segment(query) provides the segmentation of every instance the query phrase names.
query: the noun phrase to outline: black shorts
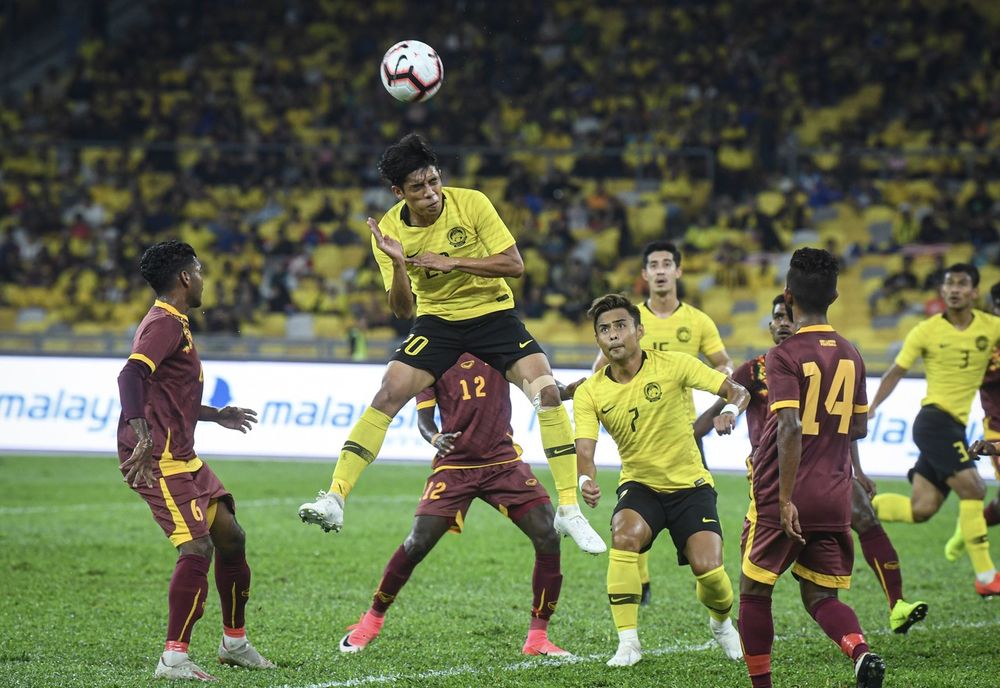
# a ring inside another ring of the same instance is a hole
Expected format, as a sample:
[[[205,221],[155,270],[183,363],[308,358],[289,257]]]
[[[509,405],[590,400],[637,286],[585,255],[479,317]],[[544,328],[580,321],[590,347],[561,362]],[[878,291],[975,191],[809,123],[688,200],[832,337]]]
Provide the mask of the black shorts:
[[[428,371],[437,379],[457,362],[458,358],[465,352],[473,354],[503,374],[515,361],[535,353],[544,353],[541,347],[510,309],[470,319],[453,321],[430,315],[421,316],[416,319],[407,338],[391,358],[411,366]]]
[[[618,501],[611,516],[623,509],[632,509],[640,515],[653,532],[650,541],[640,552],[648,552],[660,531],[669,530],[677,553],[678,565],[685,565],[689,563],[683,553],[688,539],[696,532],[711,531],[723,536],[717,510],[717,494],[713,487],[707,485],[666,493],[656,491],[639,482],[628,481],[617,488]]]
[[[959,471],[976,467],[969,454],[966,440],[965,427],[948,413],[933,405],[928,405],[921,408],[913,423],[913,439],[919,450],[918,460],[908,474],[908,478],[912,483],[914,473],[921,475],[933,484],[946,496],[951,492],[946,480]]]

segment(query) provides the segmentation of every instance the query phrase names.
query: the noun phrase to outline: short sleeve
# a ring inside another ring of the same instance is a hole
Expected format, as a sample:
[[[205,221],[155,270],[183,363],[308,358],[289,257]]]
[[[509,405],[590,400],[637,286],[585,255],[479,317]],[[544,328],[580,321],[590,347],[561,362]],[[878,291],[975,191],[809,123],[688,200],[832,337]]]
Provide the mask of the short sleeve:
[[[799,374],[794,362],[789,360],[786,352],[776,347],[767,353],[765,363],[770,408],[772,412],[785,408],[799,408],[801,399]]]
[[[705,364],[695,357],[678,353],[673,356],[685,386],[708,392],[712,394],[718,394],[727,377],[725,374]]]
[[[436,394],[433,386],[431,386],[418,393],[415,399],[417,409],[432,408],[436,405]]]
[[[516,244],[515,239],[489,199],[482,192],[474,191],[474,200],[476,228],[479,238],[486,250],[488,255],[496,255]]]
[[[703,336],[702,334],[699,351],[706,357],[725,350],[725,346],[722,340],[718,329],[714,321],[706,314],[701,311],[702,326]]]
[[[925,329],[922,324],[913,328],[907,335],[903,343],[902,347],[895,360],[895,364],[903,368],[909,369],[914,366],[918,358],[920,358],[926,348],[925,335]]]
[[[130,360],[137,360],[149,366],[151,373],[155,373],[160,364],[180,347],[184,337],[182,324],[175,317],[158,317],[148,321],[138,334],[133,344]]]
[[[734,372],[732,377],[735,381],[746,389],[750,390],[752,385],[752,366],[755,359],[750,359],[738,367]]]
[[[585,382],[576,390],[573,400],[575,435],[576,439],[586,439],[597,440],[599,435],[599,419],[597,414],[595,401],[591,390],[591,386]]]

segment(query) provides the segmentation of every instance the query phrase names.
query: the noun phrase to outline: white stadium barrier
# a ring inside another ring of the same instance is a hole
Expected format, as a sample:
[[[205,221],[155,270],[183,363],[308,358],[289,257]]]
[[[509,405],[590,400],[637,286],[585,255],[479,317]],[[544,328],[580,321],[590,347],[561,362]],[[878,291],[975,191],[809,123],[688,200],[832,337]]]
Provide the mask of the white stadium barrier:
[[[384,365],[237,361],[206,361],[204,403],[219,406],[230,404],[256,409],[261,423],[247,436],[205,422],[197,429],[196,444],[200,456],[250,456],[288,458],[328,458],[332,464],[349,431],[378,388],[384,369]],[[117,378],[123,359],[13,356],[0,356],[0,453],[31,452],[115,453],[119,413]],[[882,476],[904,476],[916,458],[916,447],[912,444],[911,425],[926,387],[923,379],[904,379],[870,424],[868,437],[861,442],[862,463],[867,473]],[[415,406],[411,401],[392,422],[380,458],[429,462],[433,453],[417,431]],[[713,433],[704,439],[707,461],[711,469],[741,471],[750,448],[742,417],[733,436],[720,438]],[[514,435],[528,462],[545,464],[533,410],[521,392],[511,387]],[[618,459],[613,441],[605,435],[597,444],[597,464],[616,467]],[[982,436],[982,411],[976,398],[966,434],[971,441]],[[584,370],[557,369],[556,378],[568,383],[586,374]],[[698,392],[695,396],[699,410],[711,405],[712,396]],[[981,460],[978,467],[984,478],[994,475],[989,460]],[[879,378],[868,378],[869,398],[874,395]]]

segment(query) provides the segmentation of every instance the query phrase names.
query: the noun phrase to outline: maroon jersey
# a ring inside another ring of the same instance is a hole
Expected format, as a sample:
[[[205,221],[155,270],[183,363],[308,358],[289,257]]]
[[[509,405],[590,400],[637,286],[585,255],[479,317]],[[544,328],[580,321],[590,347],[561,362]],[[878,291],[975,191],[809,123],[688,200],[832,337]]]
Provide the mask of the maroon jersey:
[[[130,360],[138,360],[150,368],[151,374],[146,380],[146,403],[144,416],[148,423],[153,443],[152,454],[159,459],[161,472],[165,475],[180,472],[197,470],[201,463],[197,458],[194,448],[194,432],[200,413],[203,390],[203,376],[201,363],[192,339],[187,317],[165,302],[157,300],[141,322],[134,336]],[[119,455],[126,459],[135,447],[136,436],[122,412],[119,420],[118,435]],[[172,460],[189,463],[188,465],[164,464]]]
[[[867,412],[866,375],[864,363],[857,349],[828,325],[816,325],[803,328],[766,354],[766,374],[771,412],[786,408],[797,408],[802,425],[802,452],[792,496],[803,530],[838,531],[849,529],[851,516],[852,467],[850,453],[850,429],[852,416]],[[767,419],[763,433],[752,459],[752,487],[754,504],[760,522],[780,527],[778,507],[779,485],[777,415],[773,412]]]
[[[512,440],[510,391],[508,381],[496,370],[472,354],[466,353],[429,388],[417,395],[417,408],[422,409],[438,405],[440,412],[442,432],[462,432],[453,449],[446,457],[435,456],[434,469],[444,465],[481,466],[518,458],[521,449]]]
[[[984,423],[984,434],[986,439],[994,441],[1000,439],[1000,348],[993,350],[980,390],[980,400],[985,414]]]
[[[769,411],[768,404],[768,390],[766,382],[765,365],[765,355],[763,354],[745,362],[734,371],[732,378],[750,392],[750,400],[745,415],[752,452],[758,446]]]

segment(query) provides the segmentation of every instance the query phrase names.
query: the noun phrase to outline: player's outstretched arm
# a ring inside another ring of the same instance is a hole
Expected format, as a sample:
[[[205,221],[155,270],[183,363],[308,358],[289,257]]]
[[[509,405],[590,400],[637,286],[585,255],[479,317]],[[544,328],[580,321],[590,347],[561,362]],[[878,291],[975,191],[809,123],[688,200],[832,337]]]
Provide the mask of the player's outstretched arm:
[[[908,370],[895,362],[886,372],[881,379],[879,387],[870,405],[867,417],[872,418],[875,414],[878,407],[884,400],[890,396],[900,380],[904,377]]]
[[[244,434],[251,430],[253,425],[257,423],[257,412],[252,409],[230,406],[219,409],[203,405],[200,410],[199,421],[211,421],[229,429],[238,430]]]
[[[418,428],[423,438],[438,450],[438,453],[442,456],[446,455],[454,449],[456,439],[461,436],[462,431],[446,433],[440,432],[436,424],[434,413],[434,406],[418,409]]]
[[[601,495],[600,487],[596,481],[596,469],[594,461],[594,455],[597,441],[585,438],[576,438],[575,444],[577,459],[578,482],[585,503],[592,508],[598,505]]]
[[[974,455],[989,455],[993,456],[1000,455],[1000,443],[984,440],[976,440],[970,447],[969,452]]]
[[[802,431],[798,408],[782,408],[777,410],[777,430],[779,481],[779,507],[781,526],[787,536],[803,544],[805,543],[800,526],[797,509],[791,499],[801,458],[802,438]]]
[[[523,274],[524,266],[522,258],[515,244],[500,253],[481,258],[467,257],[453,257],[430,252],[426,252],[412,258],[407,258],[406,262],[417,267],[444,272],[450,272],[456,270],[483,277],[506,277],[519,278]]]

